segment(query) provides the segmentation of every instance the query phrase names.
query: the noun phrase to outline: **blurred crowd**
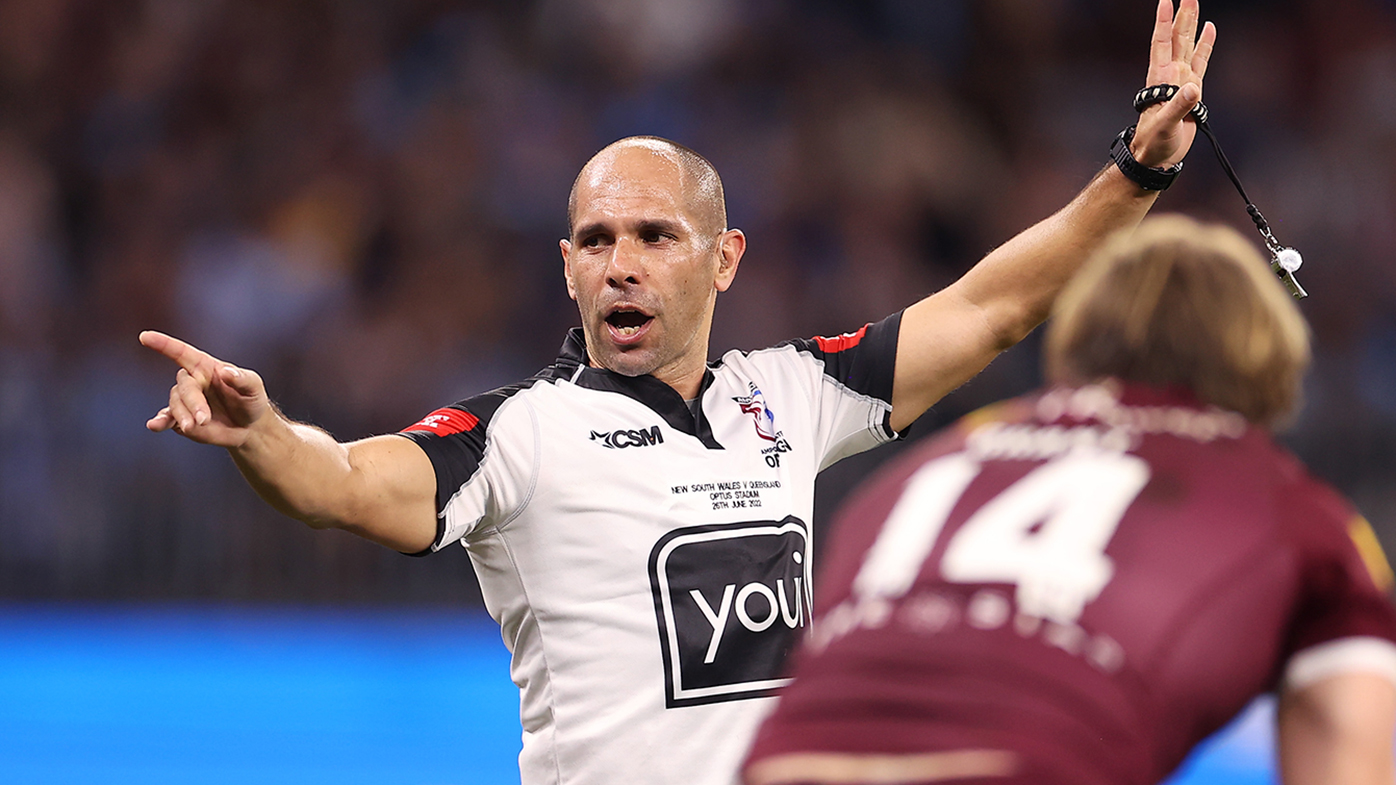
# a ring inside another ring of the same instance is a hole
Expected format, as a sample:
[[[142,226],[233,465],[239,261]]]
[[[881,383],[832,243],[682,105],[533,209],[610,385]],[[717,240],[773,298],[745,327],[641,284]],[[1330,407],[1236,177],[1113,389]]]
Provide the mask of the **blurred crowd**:
[[[550,361],[577,314],[564,289],[556,241],[566,233],[566,193],[580,165],[600,146],[628,134],[661,134],[704,152],[725,177],[731,225],[745,229],[751,245],[734,288],[720,299],[712,353],[857,328],[947,284],[996,244],[1062,205],[1106,162],[1110,139],[1133,119],[1129,98],[1143,84],[1153,0],[295,0],[8,0],[0,3],[0,598],[477,602],[478,594],[464,551],[411,560],[339,533],[313,533],[261,506],[222,451],[147,432],[143,423],[165,403],[175,368],[136,344],[140,329],[161,329],[262,374],[283,411],[347,439],[403,428],[438,406],[526,376]],[[1396,545],[1396,197],[1396,4],[1388,0],[1202,0],[1220,35],[1205,87],[1214,130],[1280,240],[1301,249],[1317,352],[1304,410],[1284,438],[1322,475],[1356,498],[1389,546]],[[1158,206],[1251,229],[1240,200],[1200,137],[1183,175]],[[989,400],[1029,390],[1040,380],[1033,338],[922,418],[913,438]],[[883,452],[835,469],[822,485],[821,515]]]

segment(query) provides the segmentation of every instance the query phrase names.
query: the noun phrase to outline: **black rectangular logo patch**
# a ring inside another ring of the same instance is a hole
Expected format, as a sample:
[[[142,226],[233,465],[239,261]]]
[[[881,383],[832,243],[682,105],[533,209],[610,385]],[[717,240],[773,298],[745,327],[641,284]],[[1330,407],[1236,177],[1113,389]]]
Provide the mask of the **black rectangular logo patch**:
[[[792,516],[780,521],[761,521],[688,527],[671,531],[658,541],[651,552],[649,567],[665,671],[667,708],[769,696],[790,681],[780,676],[783,662],[796,640],[796,631],[805,627],[812,613],[807,524]]]

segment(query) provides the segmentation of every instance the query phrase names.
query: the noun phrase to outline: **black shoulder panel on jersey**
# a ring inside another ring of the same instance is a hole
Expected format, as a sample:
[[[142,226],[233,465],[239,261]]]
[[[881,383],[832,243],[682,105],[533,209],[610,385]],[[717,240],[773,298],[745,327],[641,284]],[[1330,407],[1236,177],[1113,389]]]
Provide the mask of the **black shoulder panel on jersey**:
[[[540,382],[569,378],[584,360],[584,353],[579,355],[569,336],[557,361],[528,379],[468,398],[434,412],[422,421],[399,433],[419,444],[433,464],[437,480],[437,512],[441,513],[455,493],[477,473],[486,447],[489,426],[496,412],[508,399]],[[444,532],[439,521],[438,541]]]
[[[797,339],[780,345],[793,345],[823,361],[826,374],[853,391],[891,404],[901,313],[897,312],[877,322],[868,324],[856,332],[834,337],[818,337],[810,339]]]
[[[432,462],[437,481],[436,507],[439,514],[453,494],[477,472],[484,451],[489,417],[501,401],[495,403],[487,393],[438,410],[429,416],[442,416],[454,411],[462,413],[470,424],[465,430],[449,432],[434,432],[412,428],[402,431],[399,435],[410,438],[420,446]],[[488,412],[481,411],[492,402]]]

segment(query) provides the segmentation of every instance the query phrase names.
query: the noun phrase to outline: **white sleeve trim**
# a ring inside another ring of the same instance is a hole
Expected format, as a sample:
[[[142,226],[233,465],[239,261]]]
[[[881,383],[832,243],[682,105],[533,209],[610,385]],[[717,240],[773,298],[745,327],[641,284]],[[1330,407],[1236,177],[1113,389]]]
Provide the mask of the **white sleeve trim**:
[[[1313,646],[1295,654],[1287,664],[1281,686],[1286,690],[1302,689],[1330,676],[1354,672],[1362,672],[1380,676],[1396,685],[1396,645],[1386,639],[1367,636],[1359,636],[1338,639]]]

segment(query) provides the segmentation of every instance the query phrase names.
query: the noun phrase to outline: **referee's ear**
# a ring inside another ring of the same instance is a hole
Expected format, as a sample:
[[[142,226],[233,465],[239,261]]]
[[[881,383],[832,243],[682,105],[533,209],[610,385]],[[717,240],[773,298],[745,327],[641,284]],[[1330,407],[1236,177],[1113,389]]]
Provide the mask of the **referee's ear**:
[[[576,301],[577,297],[576,289],[574,285],[570,265],[570,257],[571,245],[570,240],[564,238],[559,241],[559,244],[564,265],[564,276],[567,290],[570,298]]]
[[[725,292],[730,286],[736,274],[738,266],[746,248],[746,239],[744,233],[739,229],[727,229],[718,237],[717,248],[719,257],[715,280],[715,288],[720,292]],[[571,285],[569,280],[569,291]]]

